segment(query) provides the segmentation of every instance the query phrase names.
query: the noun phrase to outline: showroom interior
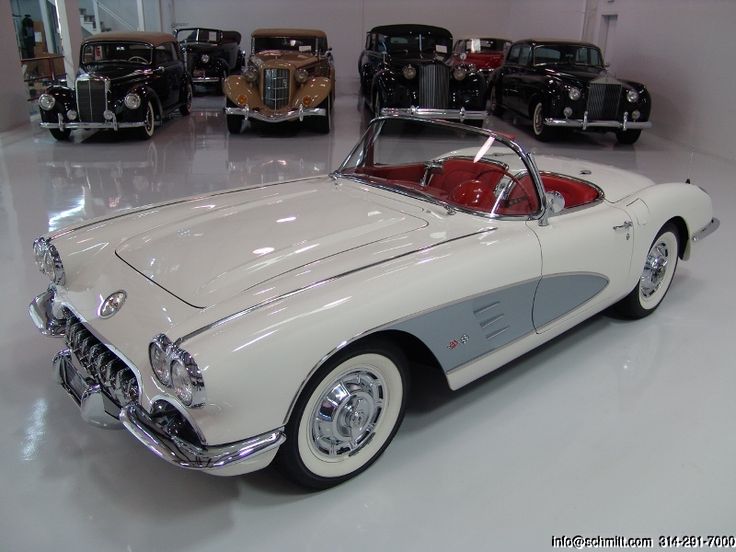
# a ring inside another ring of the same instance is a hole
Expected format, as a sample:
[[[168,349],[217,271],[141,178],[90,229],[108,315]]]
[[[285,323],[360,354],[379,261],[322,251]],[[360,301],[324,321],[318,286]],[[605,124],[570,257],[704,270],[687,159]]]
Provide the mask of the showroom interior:
[[[81,550],[319,550],[415,550],[482,547],[509,550],[551,549],[554,536],[650,537],[693,535],[734,535],[736,514],[736,409],[731,330],[736,294],[726,288],[736,267],[732,244],[736,159],[733,52],[736,48],[736,3],[729,0],[361,0],[251,0],[8,0],[0,2],[0,71],[0,229],[1,289],[0,350],[4,359],[0,392],[4,509],[0,529],[6,550],[43,550],[58,547]],[[610,75],[644,83],[651,97],[651,124],[634,145],[619,144],[612,133],[566,132],[545,143],[535,139],[530,119],[508,111],[501,116],[488,114],[481,126],[509,135],[528,152],[614,166],[662,183],[688,181],[709,194],[721,228],[693,246],[691,258],[680,262],[667,297],[652,315],[635,321],[599,313],[538,348],[453,392],[437,375],[414,378],[403,423],[385,453],[365,473],[318,493],[299,488],[272,467],[242,476],[218,477],[178,468],[156,457],[126,431],[103,431],[84,422],[79,409],[54,379],[51,360],[65,341],[40,336],[28,315],[28,303],[49,285],[34,263],[33,239],[71,225],[155,203],[325,175],[338,168],[374,117],[360,91],[358,60],[371,27],[400,23],[435,25],[449,30],[455,38],[499,37],[514,41],[537,36],[589,42],[601,47]],[[248,56],[252,31],[261,28],[319,28],[327,34],[336,73],[330,132],[317,132],[309,124],[246,125],[241,133],[227,132],[224,95],[195,85],[190,114],[168,116],[145,141],[127,132],[74,130],[68,140],[56,140],[41,123],[37,99],[55,79],[74,80],[82,41],[104,31],[170,32],[185,26],[237,31]],[[32,21],[32,45],[22,43],[26,13]]]

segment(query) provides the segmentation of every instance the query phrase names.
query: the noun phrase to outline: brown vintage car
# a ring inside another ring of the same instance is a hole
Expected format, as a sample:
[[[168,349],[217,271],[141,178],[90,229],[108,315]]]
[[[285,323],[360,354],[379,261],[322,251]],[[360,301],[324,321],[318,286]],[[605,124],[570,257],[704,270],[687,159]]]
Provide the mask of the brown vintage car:
[[[312,118],[316,130],[326,133],[330,131],[335,77],[334,64],[324,31],[305,29],[259,29],[253,32],[251,42],[251,55],[243,74],[227,77],[223,89],[226,96],[226,114],[228,129],[231,133],[239,133],[246,119],[274,123]]]

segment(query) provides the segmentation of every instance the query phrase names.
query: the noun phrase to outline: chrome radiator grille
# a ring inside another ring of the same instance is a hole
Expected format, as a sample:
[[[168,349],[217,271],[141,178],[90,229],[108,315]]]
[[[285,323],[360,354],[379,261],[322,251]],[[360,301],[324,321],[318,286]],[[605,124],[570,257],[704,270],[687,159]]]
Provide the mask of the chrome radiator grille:
[[[264,70],[263,100],[265,105],[272,109],[279,109],[284,107],[288,104],[289,98],[289,92],[290,74],[288,69],[274,69],[268,68]]]
[[[106,79],[92,78],[90,79],[80,79],[76,81],[77,107],[79,121],[84,122],[105,122],[103,114],[107,108]]]
[[[419,88],[418,93],[419,107],[428,108],[448,108],[450,68],[442,64],[420,65],[419,76]]]
[[[67,311],[65,335],[66,344],[80,365],[95,382],[101,385],[105,392],[119,407],[137,399],[139,393],[137,380],[132,370],[91,333],[71,312]]]
[[[613,120],[618,119],[618,110],[621,93],[621,84],[612,84],[590,83],[588,93],[587,111],[589,120]]]

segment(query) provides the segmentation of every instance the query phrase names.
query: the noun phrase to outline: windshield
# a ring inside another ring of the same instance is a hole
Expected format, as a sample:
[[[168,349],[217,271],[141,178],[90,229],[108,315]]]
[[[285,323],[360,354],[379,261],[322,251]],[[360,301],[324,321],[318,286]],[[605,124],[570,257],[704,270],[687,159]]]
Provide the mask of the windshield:
[[[421,33],[417,32],[394,36],[379,34],[377,41],[377,48],[379,52],[384,52],[396,54],[421,53],[428,53],[437,52],[441,54],[446,54],[451,51],[452,45],[452,39],[450,36],[438,35],[429,32]]]
[[[341,176],[445,206],[488,216],[515,216],[528,217],[539,212],[541,204],[534,181],[529,177],[529,168],[520,154],[520,148],[506,138],[458,125],[396,117],[375,119],[359,143],[336,173]]]
[[[536,46],[534,50],[534,65],[555,64],[575,65],[601,67],[603,66],[602,56],[599,49],[591,46],[571,44],[551,44]]]
[[[108,42],[91,42],[85,44],[82,49],[82,57],[81,62],[83,65],[112,62],[121,63],[121,62],[147,65],[151,63],[152,46],[144,43],[130,42],[122,42],[118,43]]]
[[[487,38],[475,38],[461,41],[458,49],[460,52],[473,53],[503,52],[505,47],[510,43],[506,40]]]
[[[176,36],[177,41],[183,42],[217,43],[219,39],[219,31],[214,29],[192,28],[187,29],[181,29],[177,31]]]
[[[318,52],[317,41],[317,37],[291,37],[287,36],[279,37],[273,37],[261,37],[253,38],[253,52],[255,53],[266,50],[289,50],[307,53]]]

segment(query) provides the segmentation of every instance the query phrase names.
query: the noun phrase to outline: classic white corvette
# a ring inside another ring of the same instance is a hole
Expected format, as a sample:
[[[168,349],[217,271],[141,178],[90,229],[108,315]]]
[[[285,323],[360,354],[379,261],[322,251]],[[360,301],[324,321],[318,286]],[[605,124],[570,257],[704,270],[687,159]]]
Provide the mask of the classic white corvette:
[[[340,169],[328,176],[245,188],[144,207],[70,227],[35,240],[37,264],[53,283],[30,304],[30,315],[43,334],[65,336],[67,346],[54,359],[56,377],[80,406],[85,420],[105,428],[121,423],[153,452],[174,465],[220,475],[244,474],[275,462],[291,479],[315,489],[340,483],[367,468],[389,444],[402,419],[409,388],[409,366],[440,370],[454,390],[510,361],[611,305],[632,319],[650,314],[666,296],[679,259],[688,259],[696,242],[718,228],[709,196],[696,186],[684,183],[658,184],[629,172],[589,162],[529,155],[507,137],[457,124],[391,117],[375,119]]]

